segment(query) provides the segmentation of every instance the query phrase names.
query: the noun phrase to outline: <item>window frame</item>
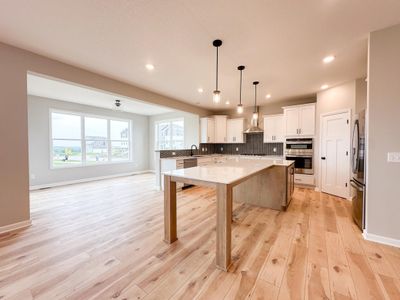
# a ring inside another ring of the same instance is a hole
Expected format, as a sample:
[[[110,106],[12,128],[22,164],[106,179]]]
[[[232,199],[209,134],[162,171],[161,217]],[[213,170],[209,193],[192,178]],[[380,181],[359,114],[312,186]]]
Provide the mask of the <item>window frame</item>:
[[[161,150],[159,146],[159,136],[158,125],[162,123],[169,123],[171,127],[171,132],[172,134],[172,123],[178,121],[182,121],[183,125],[183,146],[182,148],[172,149],[162,149],[165,150],[180,150],[185,149],[185,121],[184,117],[179,118],[165,119],[155,121],[155,143],[156,149],[154,150]],[[170,138],[169,141],[172,146],[173,138],[172,140],[173,135],[171,134]]]
[[[132,139],[132,121],[129,119],[87,113],[75,111],[63,110],[54,108],[50,108],[49,112],[49,166],[50,170],[61,170],[71,168],[79,168],[94,167],[102,165],[109,165],[130,163],[134,162],[133,158]],[[91,140],[86,140],[85,135],[85,117],[94,118],[98,118],[107,120],[107,137],[106,141],[108,144],[107,151],[108,149],[108,161],[93,163],[87,163],[86,156],[86,142]],[[53,161],[53,140],[79,141],[81,144],[81,150],[82,156],[81,163],[77,165],[54,166]],[[80,139],[53,138],[53,134],[52,114],[54,113],[65,114],[79,116],[80,118],[81,132]],[[127,122],[128,124],[129,135],[127,140],[111,140],[111,121],[118,121]],[[118,161],[112,161],[112,142],[118,142],[120,141],[128,142],[129,151],[128,149],[129,158],[128,160]]]

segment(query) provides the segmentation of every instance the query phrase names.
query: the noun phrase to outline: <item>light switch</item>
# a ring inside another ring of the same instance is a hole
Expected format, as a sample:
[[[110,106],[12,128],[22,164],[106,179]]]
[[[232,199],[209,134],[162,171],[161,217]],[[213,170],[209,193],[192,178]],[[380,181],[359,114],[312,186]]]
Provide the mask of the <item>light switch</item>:
[[[219,148],[222,150],[220,151],[223,151],[223,147]]]
[[[388,152],[387,157],[387,161],[390,162],[395,162],[399,163],[400,161],[400,152]]]
[[[277,152],[277,148],[275,146],[273,149],[274,154],[275,153]]]
[[[237,153],[239,150],[239,148],[237,146],[236,149]]]
[[[172,155],[175,156],[176,154],[176,152],[172,152]]]

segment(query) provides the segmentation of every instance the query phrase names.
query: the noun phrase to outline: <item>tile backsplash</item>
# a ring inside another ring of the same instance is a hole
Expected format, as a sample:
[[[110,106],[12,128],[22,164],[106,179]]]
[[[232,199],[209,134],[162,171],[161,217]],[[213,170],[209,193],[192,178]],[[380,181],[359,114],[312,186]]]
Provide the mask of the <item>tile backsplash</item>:
[[[217,144],[201,143],[198,151],[194,150],[193,151],[194,154],[241,154],[256,155],[260,155],[283,156],[283,143],[263,143],[263,133],[254,133],[252,134],[246,134],[246,143],[229,143]],[[175,156],[190,156],[190,149],[183,149],[181,150],[160,150],[160,158],[170,157]]]
[[[263,133],[254,133],[252,134],[246,134],[246,143],[218,144],[200,144],[200,152],[202,155],[202,148],[209,148],[213,150],[213,153],[224,154],[237,154],[260,155],[272,155],[283,156],[283,143],[263,143]]]

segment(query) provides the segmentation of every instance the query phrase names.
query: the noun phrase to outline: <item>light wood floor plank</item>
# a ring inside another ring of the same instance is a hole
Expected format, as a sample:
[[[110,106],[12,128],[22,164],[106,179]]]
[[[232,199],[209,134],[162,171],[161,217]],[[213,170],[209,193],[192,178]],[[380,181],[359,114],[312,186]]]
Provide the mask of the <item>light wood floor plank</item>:
[[[291,205],[285,213],[234,202],[232,220],[232,264],[226,273],[215,268],[215,252],[216,198],[214,189],[196,187],[177,193],[178,241],[170,245],[163,242],[163,193],[153,190],[154,174],[139,175],[41,190],[31,192],[32,226],[21,231],[0,235],[0,300],[63,299],[79,300],[110,299],[285,299],[400,299],[400,249],[365,241],[351,218],[351,202],[333,196],[315,192],[309,189],[296,188]]]

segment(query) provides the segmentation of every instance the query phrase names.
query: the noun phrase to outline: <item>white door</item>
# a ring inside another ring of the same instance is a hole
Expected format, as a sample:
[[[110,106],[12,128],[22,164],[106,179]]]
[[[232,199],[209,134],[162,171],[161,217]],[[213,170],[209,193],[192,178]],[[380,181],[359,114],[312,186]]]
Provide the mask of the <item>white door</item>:
[[[299,109],[297,108],[289,108],[284,111],[285,118],[286,136],[295,136],[299,134]]]
[[[349,157],[350,147],[350,114],[347,112],[323,116],[321,120],[321,173],[321,190],[324,192],[346,198],[349,196],[349,187],[350,161]]]
[[[309,136],[310,135],[314,135],[315,131],[315,105],[308,105],[310,106],[305,106],[300,108],[300,125],[299,132],[301,135],[305,135]]]

